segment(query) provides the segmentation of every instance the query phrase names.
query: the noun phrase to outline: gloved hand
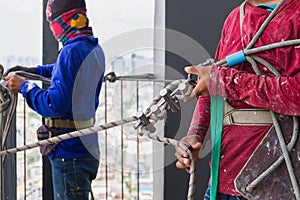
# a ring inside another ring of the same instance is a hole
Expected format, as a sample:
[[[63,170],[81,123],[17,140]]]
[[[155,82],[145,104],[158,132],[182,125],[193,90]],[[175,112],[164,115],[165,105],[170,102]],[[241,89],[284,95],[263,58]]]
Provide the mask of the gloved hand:
[[[36,69],[36,67],[27,67],[19,66],[15,66],[13,67],[8,69],[3,75],[3,77],[6,77],[10,72],[17,71],[22,71],[30,73],[37,74]]]

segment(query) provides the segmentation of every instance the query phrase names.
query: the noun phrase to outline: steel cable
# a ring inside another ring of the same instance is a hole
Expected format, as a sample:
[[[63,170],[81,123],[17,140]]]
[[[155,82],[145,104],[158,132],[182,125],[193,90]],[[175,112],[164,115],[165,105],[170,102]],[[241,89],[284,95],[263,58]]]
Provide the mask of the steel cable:
[[[188,153],[191,164],[190,169],[190,180],[188,192],[187,196],[187,200],[193,200],[194,196],[195,188],[195,164],[191,153],[187,147],[179,141],[169,138],[155,136],[155,135],[150,133],[146,126],[143,122],[142,119],[135,116],[127,118],[101,125],[95,125],[95,126],[67,133],[54,137],[36,142],[26,145],[14,148],[4,150],[0,151],[0,156],[4,157],[9,154],[13,154],[18,152],[27,150],[38,147],[60,142],[69,139],[76,137],[80,137],[119,126],[137,121],[139,121],[137,126],[140,130],[141,135],[146,136],[153,140],[164,143],[173,145],[179,148]],[[168,102],[160,95],[156,96],[150,105],[150,106],[146,111],[147,115],[146,120],[149,120],[152,126],[159,120],[165,119],[165,115],[167,114],[166,109],[168,109]],[[193,86],[190,84],[190,80],[176,80],[168,84],[165,88],[166,90],[171,91],[168,97],[175,101],[179,99],[183,99],[190,95]],[[40,80],[40,81],[49,83],[50,81],[37,75],[33,75],[28,73],[17,72],[18,75],[23,76],[28,79]],[[13,106],[10,113],[15,113],[15,107]],[[154,106],[158,106],[156,110],[150,108]],[[133,79],[132,75],[125,78]],[[186,84],[186,87],[185,87],[181,84]],[[145,76],[144,76],[144,78],[150,78]],[[180,88],[177,87],[180,85]]]

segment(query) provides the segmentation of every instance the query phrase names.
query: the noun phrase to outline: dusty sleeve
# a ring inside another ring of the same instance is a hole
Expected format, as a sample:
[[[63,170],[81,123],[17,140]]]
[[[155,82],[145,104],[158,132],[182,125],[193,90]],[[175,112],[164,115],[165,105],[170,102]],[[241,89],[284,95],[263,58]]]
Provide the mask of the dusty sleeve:
[[[197,135],[202,139],[200,140],[204,140],[208,130],[210,122],[210,97],[202,97],[200,96],[197,101],[196,107],[195,107],[192,119],[187,135]]]
[[[271,110],[278,113],[296,116],[300,116],[300,73],[289,77],[273,77],[262,75],[251,74],[246,72],[239,71],[233,68],[227,68],[213,65],[211,73],[211,80],[209,86],[211,95],[219,95],[231,100],[239,100],[251,106]]]

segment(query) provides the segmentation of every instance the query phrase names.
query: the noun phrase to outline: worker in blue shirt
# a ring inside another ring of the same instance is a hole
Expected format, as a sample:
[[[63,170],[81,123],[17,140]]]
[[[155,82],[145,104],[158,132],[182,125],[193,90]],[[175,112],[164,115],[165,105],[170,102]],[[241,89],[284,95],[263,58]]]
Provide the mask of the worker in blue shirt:
[[[46,15],[54,36],[63,46],[59,52],[56,63],[32,68],[17,66],[7,70],[5,79],[7,86],[11,92],[16,93],[20,92],[26,100],[28,106],[45,118],[45,125],[41,126],[38,131],[38,135],[43,136],[50,131],[54,136],[73,131],[93,126],[95,122],[95,113],[99,103],[98,99],[105,69],[105,62],[103,50],[98,43],[98,39],[93,37],[93,33],[86,15],[86,5],[84,0],[73,0],[72,2],[65,0],[56,1],[52,0],[48,0]],[[88,200],[92,181],[96,176],[99,164],[99,150],[97,133],[85,136],[73,138],[61,142],[56,145],[51,145],[41,148],[41,153],[49,155],[52,167],[52,174],[55,200],[84,200]],[[44,89],[20,76],[10,73],[11,72],[20,70],[38,74],[52,79],[48,89]]]

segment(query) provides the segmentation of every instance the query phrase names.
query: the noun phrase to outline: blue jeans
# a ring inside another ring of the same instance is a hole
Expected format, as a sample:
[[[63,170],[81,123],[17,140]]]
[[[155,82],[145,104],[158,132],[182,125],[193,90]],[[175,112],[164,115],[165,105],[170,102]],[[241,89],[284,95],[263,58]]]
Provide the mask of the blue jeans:
[[[217,193],[216,200],[247,200],[246,198],[239,196],[233,196],[225,194],[219,193]],[[208,187],[205,194],[204,199],[205,200],[210,200],[210,186],[208,186]]]
[[[89,194],[91,190],[91,184],[92,180],[96,178],[97,173],[99,165],[99,160],[89,155],[82,158],[72,159],[53,158],[51,161],[52,169],[52,174],[54,193],[54,200],[89,200]]]

